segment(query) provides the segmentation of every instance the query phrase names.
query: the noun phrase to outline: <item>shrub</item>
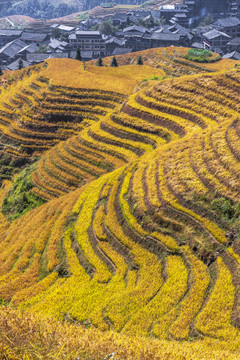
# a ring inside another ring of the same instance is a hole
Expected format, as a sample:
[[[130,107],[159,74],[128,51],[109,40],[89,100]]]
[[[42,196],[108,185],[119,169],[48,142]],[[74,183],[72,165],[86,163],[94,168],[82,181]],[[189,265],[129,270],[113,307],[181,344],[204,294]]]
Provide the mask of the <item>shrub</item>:
[[[117,67],[118,65],[116,57],[114,56],[111,63],[111,67]]]
[[[213,54],[211,51],[203,49],[190,49],[184,57],[188,60],[200,63],[208,63],[215,62],[221,59],[222,58],[218,55],[214,57],[213,58]]]
[[[234,208],[232,205],[230,200],[223,197],[215,199],[211,202],[211,208],[217,212],[218,214],[223,216],[228,219],[230,219],[233,217],[234,213]]]
[[[97,66],[103,66],[103,61],[101,57],[99,57],[97,61]]]
[[[10,220],[13,220],[28,212],[30,210],[43,204],[46,201],[31,192],[33,185],[31,177],[33,172],[35,169],[35,163],[33,165],[26,167],[17,177],[7,195],[4,199],[2,205],[2,210],[5,215],[9,216]]]
[[[21,58],[20,58],[18,62],[18,68],[20,71],[23,67],[23,62]]]
[[[137,64],[139,65],[143,65],[143,61],[141,56],[139,56],[137,60]]]
[[[82,61],[81,52],[79,47],[78,46],[76,53],[76,60]]]
[[[101,6],[103,8],[111,8],[115,6],[116,4],[113,2],[110,2],[106,3],[102,3]]]

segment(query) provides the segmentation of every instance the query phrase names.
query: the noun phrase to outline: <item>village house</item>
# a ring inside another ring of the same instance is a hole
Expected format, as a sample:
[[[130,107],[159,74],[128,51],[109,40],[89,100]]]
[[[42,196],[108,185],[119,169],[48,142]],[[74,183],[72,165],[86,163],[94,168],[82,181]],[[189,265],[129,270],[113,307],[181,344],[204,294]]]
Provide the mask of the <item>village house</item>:
[[[5,29],[1,29],[0,32],[0,46],[2,46],[20,37],[22,33],[22,30]]]
[[[205,48],[210,50],[217,51],[219,50],[225,53],[227,49],[227,45],[231,39],[231,37],[225,33],[222,32],[215,29],[214,29],[207,32],[202,35],[202,41],[204,45]]]
[[[78,28],[79,26],[79,30],[85,30],[83,31],[89,30],[89,29],[91,26],[91,20],[89,19],[85,20],[84,20],[80,22],[79,21]]]
[[[106,56],[106,48],[105,37],[98,31],[84,31],[76,30],[74,34],[69,35],[69,43],[75,48],[79,47],[82,54],[82,51],[91,51],[92,53],[93,58],[96,58],[100,56],[102,57]]]
[[[134,25],[123,29],[123,34],[125,42],[125,47],[130,48],[135,50],[133,51],[138,51],[146,49],[151,47],[151,31],[148,29],[142,26],[138,26]]]
[[[125,48],[119,47],[115,49],[112,54],[113,56],[122,55],[128,54],[134,51],[132,50],[134,49],[129,48]]]
[[[106,55],[108,56],[112,55],[114,50],[117,48],[121,48],[125,46],[125,41],[117,38],[118,37],[111,37],[107,40],[106,41]]]
[[[49,35],[47,34],[35,32],[29,32],[23,31],[20,37],[20,41],[21,40],[29,44],[30,43],[35,43],[39,45],[43,44],[45,42],[49,39]]]
[[[51,39],[50,43],[48,45],[50,51],[53,52],[61,52],[63,51],[69,46],[68,42],[64,41],[62,41],[55,39]]]
[[[232,51],[234,52],[230,52],[224,55],[223,58],[226,59],[240,60],[240,53],[237,51]]]
[[[159,13],[160,17],[164,18],[166,21],[167,22],[173,21],[174,18],[177,21],[178,18],[178,21],[182,26],[181,19],[184,19],[184,24],[188,25],[189,13],[189,9],[187,5],[183,4],[175,4],[173,5],[163,5],[159,7]]]
[[[32,44],[27,45],[18,51],[17,56],[21,57],[21,58],[26,60],[28,54],[34,54],[37,50],[38,52],[39,47],[34,43],[30,43]]]
[[[240,37],[237,37],[233,39],[227,44],[227,46],[229,52],[236,51],[240,52]]]
[[[168,33],[158,32],[154,32],[151,37],[151,47],[165,47],[173,45],[176,46],[189,46],[189,40],[187,34],[175,33]]]
[[[16,39],[4,45],[0,50],[0,60],[2,65],[5,65],[9,63],[13,62],[13,60],[20,57],[18,52],[27,46],[27,44],[19,39]]]
[[[222,18],[218,19],[214,22],[213,22],[212,26],[216,29],[225,33],[231,37],[232,38],[234,38],[240,36],[240,21],[238,18],[234,17],[228,17],[226,18]]]
[[[240,1],[238,0],[228,0],[228,14],[231,16],[236,15],[234,16],[239,15],[240,5]]]
[[[63,25],[64,24],[60,25],[56,28],[62,33],[69,34],[74,32],[75,30],[75,28],[71,26]]]
[[[69,57],[67,52],[63,52],[61,53],[39,53],[29,54],[28,53],[26,61],[31,65],[37,64],[43,62],[48,59],[55,58],[67,58]]]
[[[13,71],[18,69],[19,67],[19,59],[16,60],[11,63],[6,66],[7,70],[9,70]],[[22,60],[22,66],[25,67],[32,65],[27,61],[23,60]]]
[[[188,14],[184,13],[179,13],[175,15],[170,21],[170,23],[175,24],[175,23],[180,25],[183,26],[188,27],[189,25],[189,19]]]
[[[119,14],[115,14],[111,17],[113,26],[122,26],[126,25],[130,23],[130,19],[129,15],[120,13]]]

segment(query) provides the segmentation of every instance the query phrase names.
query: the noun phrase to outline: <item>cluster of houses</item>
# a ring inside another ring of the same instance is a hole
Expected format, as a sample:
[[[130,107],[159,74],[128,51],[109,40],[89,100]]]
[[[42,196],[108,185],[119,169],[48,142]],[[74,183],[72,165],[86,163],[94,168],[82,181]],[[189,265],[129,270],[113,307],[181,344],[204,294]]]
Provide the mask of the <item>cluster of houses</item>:
[[[187,27],[192,27],[197,24],[198,24],[201,19],[208,14],[211,14],[214,18],[223,17],[234,16],[238,16],[240,8],[240,0],[183,0],[182,4],[164,5],[159,7],[160,14],[170,22],[174,23],[177,22],[181,25]]]
[[[218,9],[217,15],[208,6],[209,1],[203,0],[184,0],[182,4],[162,6],[157,10],[152,11],[138,10],[125,13],[111,15],[111,22],[114,32],[110,35],[105,35],[93,28],[106,21],[106,18],[90,18],[84,21],[80,21],[76,27],[68,24],[53,24],[37,29],[31,28],[20,30],[12,29],[0,30],[0,68],[12,70],[18,69],[21,62],[21,67],[39,63],[49,58],[76,58],[76,52],[79,47],[82,59],[86,61],[95,58],[119,55],[156,47],[179,46],[201,48],[212,50],[227,58],[232,58],[240,61],[240,25],[238,0],[233,1],[227,0],[216,0],[218,7],[213,7],[214,11]],[[193,27],[192,24],[208,13],[214,16],[210,24],[206,26]]]

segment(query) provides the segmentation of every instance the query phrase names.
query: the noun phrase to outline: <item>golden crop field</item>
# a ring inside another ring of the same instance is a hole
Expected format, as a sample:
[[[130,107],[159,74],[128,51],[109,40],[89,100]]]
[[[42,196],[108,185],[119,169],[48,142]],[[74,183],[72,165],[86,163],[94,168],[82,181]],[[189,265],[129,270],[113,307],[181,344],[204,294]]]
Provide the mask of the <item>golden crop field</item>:
[[[4,330],[0,340],[0,354],[7,359],[34,358],[54,359],[59,358],[99,360],[115,351],[117,359],[240,359],[240,202],[238,198],[240,190],[240,129],[239,110],[240,71],[235,62],[222,60],[214,64],[198,65],[179,57],[184,49],[149,49],[140,56],[147,59],[146,65],[135,65],[139,53],[127,55],[133,59],[126,64],[124,57],[118,59],[119,67],[96,67],[92,61],[83,69],[81,62],[70,60],[50,60],[44,65],[12,74],[14,79],[2,84],[1,122],[2,142],[14,160],[23,157],[30,166],[9,181],[3,181],[0,196],[2,211],[0,218],[0,298],[4,306],[0,308],[0,328]],[[29,343],[15,333],[16,326],[35,329],[41,317],[41,339],[34,332]],[[34,196],[44,199],[45,203],[30,210],[25,203]],[[56,327],[56,336],[50,345],[49,335]],[[17,200],[20,204],[17,216],[13,214]],[[81,331],[81,341],[77,335],[77,331]],[[54,325],[47,325],[50,318]]]

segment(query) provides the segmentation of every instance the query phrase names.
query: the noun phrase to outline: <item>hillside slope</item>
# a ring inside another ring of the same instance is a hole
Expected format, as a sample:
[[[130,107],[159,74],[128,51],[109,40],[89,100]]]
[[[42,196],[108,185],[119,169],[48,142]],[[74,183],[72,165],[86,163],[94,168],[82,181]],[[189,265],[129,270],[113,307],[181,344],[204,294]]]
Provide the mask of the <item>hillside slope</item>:
[[[208,339],[207,341],[177,342],[170,342],[165,340],[151,339],[146,340],[146,338],[128,336],[114,332],[102,332],[97,329],[91,328],[87,330],[76,324],[63,323],[52,319],[43,319],[37,316],[2,307],[0,310],[0,328],[4,331],[0,333],[0,352],[2,356],[10,360],[21,360],[24,358],[31,358],[58,359],[65,360],[66,358],[73,360],[78,358],[82,360],[102,360],[107,357],[114,356],[122,360],[147,360],[151,359],[158,360],[186,359],[197,360],[234,360],[239,359],[237,350],[233,348],[230,350],[225,349],[224,343]]]
[[[59,123],[59,131],[54,133],[58,145],[49,144],[49,150],[37,149],[40,158],[31,174],[33,186],[29,191],[49,201],[11,222],[1,214],[0,233],[0,297],[21,309],[103,330],[111,330],[132,336],[150,336],[167,340],[191,340],[224,344],[223,348],[238,351],[240,343],[240,215],[239,192],[240,167],[239,162],[239,90],[240,72],[233,62],[220,62],[213,65],[200,66],[175,57],[182,49],[157,50],[145,54],[147,65],[126,65],[115,68],[101,68],[88,64],[85,70],[79,68],[79,62],[70,61],[67,69],[66,60],[52,60],[36,74],[36,68],[21,80],[34,94],[24,94],[30,99],[39,100],[42,106],[27,106],[32,111],[42,113],[47,109],[54,114],[53,123],[69,110],[69,115],[75,113],[75,105],[82,114],[85,108],[97,118],[91,119],[78,133],[63,140],[55,134],[65,134],[64,120]],[[9,112],[19,86],[17,82],[8,88],[3,101]],[[12,198],[17,195],[16,179],[14,184],[3,182],[1,197],[4,207],[8,201],[6,195],[12,186]],[[42,133],[38,121],[33,120],[40,138]],[[16,119],[11,119],[11,139]],[[100,107],[106,109],[104,113],[95,112]],[[131,62],[135,62],[138,55],[133,54]],[[23,142],[20,147],[25,148],[28,143]],[[157,64],[156,68],[150,66],[150,62]]]

